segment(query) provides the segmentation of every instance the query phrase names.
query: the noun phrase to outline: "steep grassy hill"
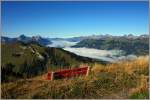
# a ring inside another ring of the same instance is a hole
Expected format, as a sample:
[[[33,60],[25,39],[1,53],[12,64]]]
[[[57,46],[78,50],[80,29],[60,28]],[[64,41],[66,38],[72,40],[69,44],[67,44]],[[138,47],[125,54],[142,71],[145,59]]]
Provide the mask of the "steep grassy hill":
[[[78,56],[62,49],[60,48],[49,48],[39,45],[35,42],[27,43],[28,44],[19,41],[18,42],[10,43],[2,43],[1,48],[2,59],[1,60],[2,78],[2,82],[11,81],[15,80],[19,78],[27,78],[42,74],[48,71],[49,70],[53,70],[66,68],[73,67],[80,67],[78,66],[82,63],[91,63],[96,61],[94,60],[89,58]]]
[[[98,64],[96,63],[91,66],[89,76],[85,77],[78,77],[70,79],[65,79],[49,81],[42,79],[42,77],[37,78],[33,78],[25,80],[19,80],[15,82],[3,83],[2,84],[2,98],[21,98],[19,99],[24,98],[33,98],[52,99],[56,98],[59,99],[59,98],[63,99],[63,98],[67,99],[69,98],[76,99],[80,98],[85,99],[95,99],[99,98],[106,99],[126,99],[130,98],[139,99],[148,99],[149,97],[148,85],[149,79],[148,81],[149,69],[149,61],[148,56],[146,57],[140,57],[133,61],[125,61],[114,64],[104,65]]]
[[[78,43],[74,46],[72,47],[83,47],[94,48],[99,49],[110,50],[115,49],[124,50],[126,53],[126,55],[130,54],[141,55],[147,55],[149,52],[149,38],[147,37],[141,38],[143,37],[137,38],[129,38],[121,37],[119,38],[113,38],[97,39],[86,39]]]

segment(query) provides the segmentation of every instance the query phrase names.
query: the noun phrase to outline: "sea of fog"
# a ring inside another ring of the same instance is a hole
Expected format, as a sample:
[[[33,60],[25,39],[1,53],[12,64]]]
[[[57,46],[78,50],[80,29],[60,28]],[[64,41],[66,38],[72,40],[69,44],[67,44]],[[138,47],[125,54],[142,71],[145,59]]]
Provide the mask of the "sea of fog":
[[[128,60],[126,59],[130,60],[136,58],[136,57],[137,56],[133,55],[124,56],[124,51],[120,50],[102,50],[87,48],[74,48],[66,47],[68,48],[63,48],[64,50],[69,51],[78,55],[91,58],[97,59],[110,62],[115,62],[121,60],[126,60],[124,59]]]
[[[78,48],[72,48],[71,46],[75,45],[78,42],[72,42],[64,40],[54,40],[51,45],[47,45],[50,47],[60,47],[67,51],[71,52],[77,55],[84,56],[82,57],[87,57],[101,60],[111,62],[116,62],[122,60],[129,60],[134,59],[137,57],[134,55],[130,55],[124,56],[124,51],[120,50],[102,50],[90,48],[84,48],[86,47]]]
[[[51,42],[53,43],[47,46],[52,47],[58,47],[62,48],[66,47],[70,47],[76,44],[77,43],[79,42],[72,42],[64,40],[52,40]]]

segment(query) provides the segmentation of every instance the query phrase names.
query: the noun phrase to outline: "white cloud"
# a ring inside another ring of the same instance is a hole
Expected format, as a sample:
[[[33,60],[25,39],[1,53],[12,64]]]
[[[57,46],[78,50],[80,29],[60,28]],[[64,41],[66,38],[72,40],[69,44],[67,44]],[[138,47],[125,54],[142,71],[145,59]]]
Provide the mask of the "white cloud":
[[[66,47],[68,48],[64,48],[64,50],[69,51],[78,55],[86,57],[98,59],[111,62],[115,62],[119,60],[126,58],[125,57],[121,57],[123,58],[120,57],[124,55],[122,55],[123,53],[123,51],[121,50],[102,50],[87,48],[74,48]]]
[[[60,48],[69,47],[74,45],[78,42],[71,42],[64,40],[54,40],[51,42],[53,43],[47,46],[52,47],[62,47]]]
[[[130,55],[126,56],[122,55],[124,54],[124,51],[120,50],[102,50],[90,48],[84,48],[86,47],[80,48],[72,48],[70,47],[74,45],[79,42],[72,42],[64,40],[54,40],[51,42],[53,43],[47,46],[52,47],[60,47],[67,51],[69,51],[78,55],[91,58],[102,60],[111,62],[115,62],[121,60],[128,60],[126,59],[130,60],[136,58],[136,56],[134,55]]]

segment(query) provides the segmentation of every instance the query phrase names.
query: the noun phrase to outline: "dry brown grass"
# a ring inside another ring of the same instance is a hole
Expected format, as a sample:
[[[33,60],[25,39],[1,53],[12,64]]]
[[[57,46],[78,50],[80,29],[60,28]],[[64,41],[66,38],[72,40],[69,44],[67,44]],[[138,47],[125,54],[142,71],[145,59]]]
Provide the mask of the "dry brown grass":
[[[143,93],[149,91],[148,89],[149,87],[148,81],[148,77],[147,77],[143,75],[141,75],[136,87],[135,88],[131,88],[129,92],[129,96],[131,97],[133,95]]]
[[[131,61],[124,61],[112,64],[108,64],[107,66],[96,64],[95,64],[91,70],[93,72],[97,74],[101,72],[106,73],[110,73],[108,74],[114,75],[114,79],[115,81],[118,85],[122,82],[124,83],[121,85],[123,88],[123,85],[127,87],[128,89],[129,87],[128,92],[129,92],[128,95],[129,97],[136,93],[140,93],[137,95],[135,96],[137,96],[141,93],[142,93],[148,92],[148,87],[149,89],[148,85],[149,79],[148,80],[149,74],[149,56],[141,56],[143,57],[139,57],[135,60]],[[146,94],[141,94],[144,95]]]
[[[8,83],[2,84],[2,98],[45,98],[54,99],[64,98],[68,99],[82,98],[82,99],[86,98],[90,99],[105,98],[103,99],[112,98],[129,98],[132,94],[139,93],[144,92],[142,91],[148,90],[148,79],[149,67],[148,56],[144,57],[140,57],[133,61],[125,61],[112,64],[104,65],[99,64],[95,63],[91,68],[91,70],[89,76],[85,77],[80,77],[69,79],[57,80],[51,81],[39,80],[42,78],[38,77],[27,80],[22,80],[15,82]],[[143,98],[149,98],[147,97],[140,97]]]
[[[135,60],[131,61],[124,61],[116,63],[110,64],[107,65],[107,66],[99,64],[94,64],[91,70],[95,73],[104,72],[116,73],[117,72],[125,72],[129,74],[134,74],[134,72],[138,71],[136,72],[140,72],[143,71],[148,70],[149,65],[149,61],[147,60],[149,60],[148,56],[141,56],[143,57],[139,57]]]
[[[145,83],[144,84],[146,85],[143,85],[143,82],[141,82],[142,84],[136,87],[137,88],[132,88],[130,91],[130,95],[132,95],[132,94],[137,92],[141,92],[147,89],[148,87],[146,83],[148,83],[144,81]]]

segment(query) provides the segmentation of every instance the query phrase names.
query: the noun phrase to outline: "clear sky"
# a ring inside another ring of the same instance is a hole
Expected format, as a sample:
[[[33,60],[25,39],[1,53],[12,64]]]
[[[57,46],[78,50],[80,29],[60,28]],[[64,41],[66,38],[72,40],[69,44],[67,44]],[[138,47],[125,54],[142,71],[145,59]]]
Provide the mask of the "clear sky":
[[[28,36],[39,35],[43,36],[44,37],[69,37],[91,35],[96,34],[94,35],[107,34],[115,35],[132,34],[137,35],[144,34],[148,34],[148,1],[130,2],[132,1],[120,2],[119,1],[113,2],[108,1],[106,2],[102,1],[92,2],[80,2],[82,1],[76,2],[66,2],[68,1],[56,2],[53,1],[41,2],[40,1],[36,2],[32,1],[28,2],[21,2],[15,1],[17,2],[12,2],[8,1],[10,2],[2,2],[2,33],[4,36],[15,37],[24,34]]]

